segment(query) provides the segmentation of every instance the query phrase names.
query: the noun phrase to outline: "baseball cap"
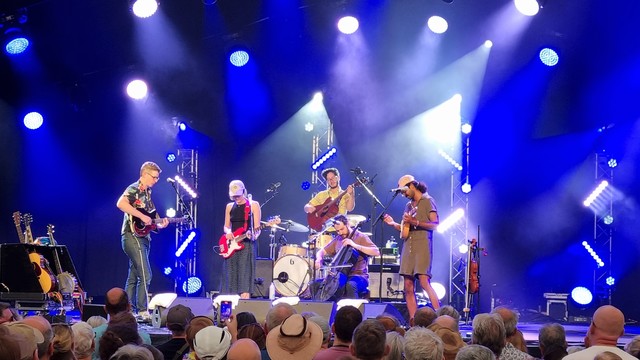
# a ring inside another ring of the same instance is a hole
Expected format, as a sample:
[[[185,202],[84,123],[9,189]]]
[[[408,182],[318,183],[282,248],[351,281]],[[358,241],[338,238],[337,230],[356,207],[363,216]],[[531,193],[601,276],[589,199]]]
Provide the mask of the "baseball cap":
[[[177,304],[177,305],[170,307],[167,313],[166,324],[168,329],[178,331],[185,330],[190,321],[194,316],[190,308],[181,304]]]
[[[245,186],[243,182],[239,180],[234,180],[230,182],[229,187],[229,197],[238,196],[244,195],[245,191]]]

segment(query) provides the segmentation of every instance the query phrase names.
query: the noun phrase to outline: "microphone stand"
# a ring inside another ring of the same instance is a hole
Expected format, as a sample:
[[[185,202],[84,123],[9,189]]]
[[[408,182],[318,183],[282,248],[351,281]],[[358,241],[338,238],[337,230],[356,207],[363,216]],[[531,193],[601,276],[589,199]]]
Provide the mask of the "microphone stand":
[[[379,215],[377,215],[375,220],[372,225],[372,230],[374,230],[379,221],[383,218],[387,210],[400,192],[394,192],[394,194],[386,205],[382,205],[382,210]],[[379,302],[382,302],[382,295],[383,263],[383,254],[381,250],[380,252],[379,276],[379,289],[378,298]],[[381,228],[381,237],[383,237],[384,232],[384,228]]]
[[[267,199],[260,205],[261,209],[263,207],[270,201],[280,193],[276,190],[269,191],[269,189],[265,192],[272,192],[272,195]]]

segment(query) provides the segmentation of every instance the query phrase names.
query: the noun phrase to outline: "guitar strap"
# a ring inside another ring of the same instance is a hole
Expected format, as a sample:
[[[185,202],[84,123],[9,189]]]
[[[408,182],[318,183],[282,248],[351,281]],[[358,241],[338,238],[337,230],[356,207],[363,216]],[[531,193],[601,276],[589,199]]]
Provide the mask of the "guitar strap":
[[[245,233],[249,228],[250,230],[249,222],[251,215],[251,201],[250,199],[246,199],[245,206],[245,211],[244,209],[245,215],[245,222],[244,227]]]

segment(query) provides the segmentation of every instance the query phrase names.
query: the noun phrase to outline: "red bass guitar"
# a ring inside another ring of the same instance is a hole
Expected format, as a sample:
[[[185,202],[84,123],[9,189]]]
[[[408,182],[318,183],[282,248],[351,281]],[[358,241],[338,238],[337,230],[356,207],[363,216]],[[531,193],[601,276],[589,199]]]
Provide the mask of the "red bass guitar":
[[[240,228],[233,232],[233,238],[227,240],[226,234],[222,235],[219,240],[219,255],[226,259],[232,256],[236,252],[241,250],[245,248],[243,241],[249,236],[244,228]],[[265,227],[269,227],[280,224],[281,221],[279,217],[276,217],[266,222],[261,224],[260,229],[264,229]]]

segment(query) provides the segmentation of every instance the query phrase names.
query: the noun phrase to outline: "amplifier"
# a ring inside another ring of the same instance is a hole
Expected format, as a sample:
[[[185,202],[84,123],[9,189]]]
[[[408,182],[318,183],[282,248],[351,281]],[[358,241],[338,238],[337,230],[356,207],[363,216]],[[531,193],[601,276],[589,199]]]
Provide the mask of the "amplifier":
[[[394,300],[403,299],[403,295],[404,283],[403,279],[399,274],[399,265],[391,264],[382,264],[382,278],[380,275],[380,265],[369,265],[369,290],[371,299],[381,298],[389,300]],[[382,292],[380,292],[380,284],[382,284]]]

